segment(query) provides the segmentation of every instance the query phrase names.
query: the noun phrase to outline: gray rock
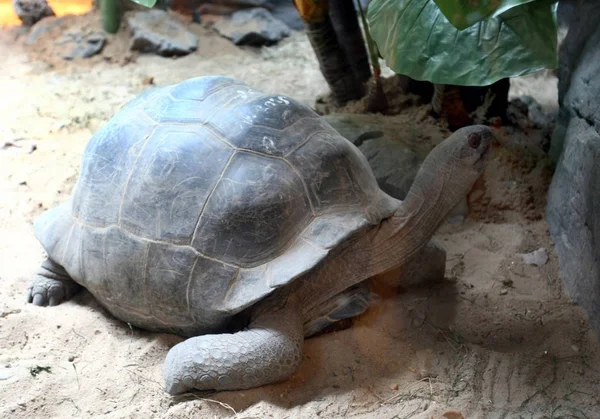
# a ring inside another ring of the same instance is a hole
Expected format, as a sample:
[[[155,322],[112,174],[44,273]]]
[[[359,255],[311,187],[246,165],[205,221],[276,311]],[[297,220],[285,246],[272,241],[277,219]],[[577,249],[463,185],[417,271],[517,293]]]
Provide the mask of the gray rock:
[[[145,53],[154,53],[161,56],[181,56],[189,54],[196,51],[199,39],[196,35],[189,31],[185,25],[171,17],[166,11],[157,9],[152,9],[145,11],[139,11],[132,14],[127,18],[127,22],[132,32],[131,50],[138,51]]]
[[[388,194],[398,199],[404,199],[411,185],[422,162],[418,158],[415,152],[402,144],[385,138],[379,138],[365,141],[359,146],[359,150],[363,153],[369,162],[379,185]]]
[[[364,142],[371,139],[382,138],[386,133],[385,128],[389,127],[392,131],[394,127],[389,124],[383,125],[381,117],[368,115],[329,114],[322,117],[342,135],[358,147]]]
[[[395,135],[399,132],[397,123],[381,116],[363,115],[333,115],[324,115],[324,119],[342,135],[358,147],[368,160],[379,185],[386,193],[400,200],[404,199],[424,159],[424,154],[418,153],[415,149],[404,142],[398,141]]]
[[[511,101],[507,111],[507,116],[511,122],[524,128],[532,127],[551,131],[554,127],[556,120],[556,116],[554,112],[545,112],[542,107],[533,97],[524,95]]]
[[[27,45],[31,45],[38,41],[45,34],[55,28],[62,27],[66,27],[66,23],[67,15],[62,17],[49,17],[42,20],[37,23],[32,27],[26,42]]]
[[[525,264],[532,265],[541,266],[546,264],[548,260],[548,254],[546,248],[541,248],[530,253],[519,255],[522,257]]]
[[[293,2],[289,0],[206,0],[198,7],[197,11],[201,14],[214,14],[218,15],[225,14],[229,15],[237,11],[252,8],[262,8],[266,9],[277,19],[283,22],[294,30],[302,30],[305,26]]]
[[[292,1],[286,0],[258,0],[264,3],[263,7],[270,11],[275,18],[285,23],[290,28],[294,30],[301,30],[304,28],[304,24],[298,13],[298,12]]]
[[[214,27],[219,34],[231,40],[237,45],[249,45],[253,46],[272,45],[278,42],[282,39],[290,35],[291,31],[289,27],[283,22],[276,18],[267,10],[263,8],[251,8],[253,9],[243,10],[234,13],[229,17],[225,17],[216,23]]]
[[[48,4],[46,0],[13,0],[13,7],[17,15],[24,25],[30,26],[47,17],[55,16],[54,12]]]
[[[416,144],[409,146],[410,140],[397,138],[400,131],[400,125],[397,121],[379,115],[345,114],[330,114],[322,117],[343,136],[357,146],[367,159],[381,189],[394,198],[404,200],[428,151],[426,150],[417,150]],[[448,223],[461,223],[466,219],[469,209],[466,197],[448,214]]]
[[[0,381],[2,381],[10,379],[14,375],[12,371],[12,369],[0,369]]]
[[[566,128],[573,112],[573,107],[565,102],[565,97],[570,89],[573,81],[577,81],[573,74],[579,67],[579,63],[583,62],[582,57],[584,49],[588,46],[593,46],[589,40],[598,29],[597,21],[600,14],[600,2],[593,0],[585,0],[573,2],[568,0],[560,2],[558,13],[558,23],[568,29],[567,35],[559,48],[558,89],[560,109],[556,128],[553,135],[549,154],[553,161],[557,162],[564,147]]]
[[[106,35],[102,32],[93,32],[89,34],[83,34],[80,32],[75,32],[73,33],[65,33],[61,39],[57,41],[57,44],[66,46],[66,50],[62,55],[64,59],[69,60],[77,58],[88,58],[100,53],[104,47],[106,42]]]
[[[600,333],[600,245],[600,176],[600,112],[600,80],[597,76],[600,71],[600,28],[597,24],[597,18],[600,8],[598,2],[588,1],[578,5],[572,17],[569,32],[561,48],[561,58],[559,76],[560,102],[561,108],[556,129],[553,136],[551,152],[558,162],[548,194],[547,217],[550,232],[558,255],[562,279],[568,292],[574,300],[587,310],[592,326]]]

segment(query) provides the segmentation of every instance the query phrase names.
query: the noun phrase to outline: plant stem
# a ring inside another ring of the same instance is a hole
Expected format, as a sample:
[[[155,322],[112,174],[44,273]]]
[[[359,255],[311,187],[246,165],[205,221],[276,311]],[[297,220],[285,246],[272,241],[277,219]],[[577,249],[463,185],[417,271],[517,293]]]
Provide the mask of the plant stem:
[[[371,64],[373,68],[373,74],[374,78],[379,78],[381,72],[381,68],[379,64],[378,50],[376,45],[371,36],[368,24],[360,0],[357,0],[358,7],[361,20],[363,25],[367,47],[371,61]]]
[[[389,105],[381,81],[381,68],[379,62],[379,56],[377,47],[371,36],[368,24],[360,0],[357,1],[359,12],[363,26],[371,63],[373,70],[373,84],[367,94],[366,110],[369,112],[382,112],[388,109]]]
[[[103,27],[106,32],[113,34],[117,32],[120,26],[121,20],[121,15],[118,0],[100,0],[100,7],[102,22]]]

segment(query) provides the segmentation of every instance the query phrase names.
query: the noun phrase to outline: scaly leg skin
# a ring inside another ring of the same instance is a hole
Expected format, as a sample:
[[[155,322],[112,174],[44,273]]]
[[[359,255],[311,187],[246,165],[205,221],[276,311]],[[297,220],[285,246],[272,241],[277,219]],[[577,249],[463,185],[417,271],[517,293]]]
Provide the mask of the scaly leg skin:
[[[193,390],[214,390],[218,391],[247,389],[281,381],[287,378],[296,371],[302,359],[303,337],[303,324],[300,312],[294,303],[290,301],[280,309],[272,308],[259,314],[250,324],[247,329],[233,334],[206,335],[188,339],[174,346],[167,355],[164,366],[164,376],[167,392],[173,395],[184,393]]]
[[[372,303],[378,299],[379,295],[372,292],[369,286],[370,281],[366,280],[331,298],[320,305],[304,313],[304,318],[311,319],[304,323],[304,334],[306,339],[325,330],[340,330],[348,324],[341,325],[340,320],[353,318],[365,312]],[[394,287],[402,286],[406,288],[425,285],[443,280],[445,273],[446,251],[434,243],[430,242],[422,249],[405,265],[375,278],[389,286]],[[335,324],[340,324],[340,329],[329,327]]]
[[[40,269],[32,281],[27,290],[27,302],[39,306],[55,306],[73,297],[82,287],[70,278],[68,274],[63,267],[47,258],[41,265]]]
[[[375,277],[377,280],[381,281],[389,286],[396,287],[400,286],[406,288],[425,285],[433,283],[440,282],[444,279],[446,262],[446,251],[433,242],[429,242],[426,246],[421,249],[407,264],[399,268]]]
[[[376,294],[372,293],[367,283],[362,282],[339,294],[331,298],[321,305],[303,315],[309,319],[304,325],[304,333],[305,339],[313,336],[334,324],[338,324],[341,320],[353,318],[365,312],[371,304],[380,297]]]

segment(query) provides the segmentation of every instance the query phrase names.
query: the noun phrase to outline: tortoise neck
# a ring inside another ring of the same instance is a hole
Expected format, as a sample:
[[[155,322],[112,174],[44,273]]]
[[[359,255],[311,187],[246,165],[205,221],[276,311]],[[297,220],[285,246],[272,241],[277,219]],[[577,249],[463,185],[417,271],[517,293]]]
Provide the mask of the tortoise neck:
[[[300,305],[305,313],[348,288],[367,279],[406,264],[408,260],[427,244],[452,207],[443,194],[444,182],[439,179],[432,181],[418,176],[401,207],[395,214],[361,236],[351,240],[307,275],[299,284],[298,295]],[[419,185],[427,185],[425,190]]]

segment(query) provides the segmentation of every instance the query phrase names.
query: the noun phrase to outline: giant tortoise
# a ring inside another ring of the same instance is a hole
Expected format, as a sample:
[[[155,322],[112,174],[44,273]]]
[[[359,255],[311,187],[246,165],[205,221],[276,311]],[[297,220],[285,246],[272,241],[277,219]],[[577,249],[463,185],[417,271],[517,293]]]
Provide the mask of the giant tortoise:
[[[84,153],[80,174],[71,197],[65,203],[42,214],[35,222],[35,233],[48,255],[28,290],[28,301],[38,305],[58,305],[84,287],[116,318],[143,329],[190,337],[169,350],[164,367],[166,390],[173,395],[193,389],[220,390],[249,388],[285,379],[296,370],[302,359],[303,340],[333,322],[360,314],[369,302],[359,284],[374,276],[427,257],[427,244],[453,207],[464,198],[482,172],[492,135],[486,126],[472,126],[461,129],[438,145],[426,158],[405,200],[400,202],[381,191],[367,162],[359,150],[310,109],[287,96],[264,94],[231,77],[196,77],[177,84],[150,89],[126,105],[90,139]]]

